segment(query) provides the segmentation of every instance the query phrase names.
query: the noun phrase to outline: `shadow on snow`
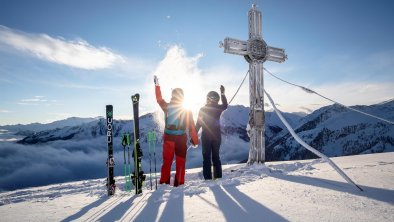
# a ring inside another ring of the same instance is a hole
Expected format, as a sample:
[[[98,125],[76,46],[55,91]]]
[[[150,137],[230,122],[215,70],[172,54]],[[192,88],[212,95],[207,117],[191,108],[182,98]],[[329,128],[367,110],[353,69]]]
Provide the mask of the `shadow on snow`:
[[[394,190],[390,190],[386,189],[359,185],[365,191],[356,190],[356,188],[351,185],[347,183],[330,180],[297,175],[286,175],[278,173],[273,173],[269,176],[279,179],[296,183],[308,185],[315,186],[336,191],[349,193],[355,195],[369,198],[384,202],[391,204],[394,204]]]
[[[223,214],[226,221],[254,221],[259,218],[269,221],[287,221],[286,219],[275,212],[267,208],[241,192],[237,188],[233,186],[215,186],[211,188],[219,208]]]

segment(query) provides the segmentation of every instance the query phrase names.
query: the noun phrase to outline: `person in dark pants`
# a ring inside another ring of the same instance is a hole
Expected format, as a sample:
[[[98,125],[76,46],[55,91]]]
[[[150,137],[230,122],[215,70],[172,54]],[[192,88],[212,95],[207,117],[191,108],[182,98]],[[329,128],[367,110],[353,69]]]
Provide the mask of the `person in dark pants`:
[[[227,109],[228,105],[227,100],[225,94],[225,89],[222,85],[220,88],[221,95],[214,91],[210,91],[207,95],[206,105],[200,109],[196,126],[197,133],[201,127],[202,131],[201,139],[202,143],[203,165],[203,175],[206,180],[212,179],[212,174],[211,167],[213,162],[213,178],[222,178],[222,169],[221,162],[219,154],[221,142],[221,138],[220,117],[223,111]],[[218,104],[221,97],[222,103],[221,105]]]

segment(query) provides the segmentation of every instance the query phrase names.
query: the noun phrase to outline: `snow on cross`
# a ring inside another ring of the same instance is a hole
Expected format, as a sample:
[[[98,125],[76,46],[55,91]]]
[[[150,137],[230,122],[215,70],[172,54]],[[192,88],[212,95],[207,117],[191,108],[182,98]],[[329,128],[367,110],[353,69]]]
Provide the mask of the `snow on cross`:
[[[272,61],[281,63],[288,59],[284,49],[268,46],[262,38],[262,13],[256,9],[256,5],[254,3],[248,14],[249,37],[248,41],[244,41],[226,37],[223,42],[220,42],[220,47],[224,48],[224,52],[227,53],[239,55],[243,55],[249,64],[249,79],[250,101],[250,108],[249,121],[248,125],[251,130],[247,133],[250,137],[250,146],[248,162],[250,164],[255,163],[253,162],[261,163],[265,162],[265,139],[264,135],[265,131],[264,126],[264,104],[263,81],[263,63],[266,61]]]

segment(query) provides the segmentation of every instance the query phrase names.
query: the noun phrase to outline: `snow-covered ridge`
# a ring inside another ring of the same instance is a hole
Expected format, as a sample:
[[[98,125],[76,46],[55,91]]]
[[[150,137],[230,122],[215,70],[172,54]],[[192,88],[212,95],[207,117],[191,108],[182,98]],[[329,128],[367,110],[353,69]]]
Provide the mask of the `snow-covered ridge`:
[[[394,151],[394,125],[386,123],[347,109],[341,106],[335,104],[317,110],[300,120],[299,125],[292,125],[299,136],[309,144],[325,154],[329,156],[337,156]],[[283,131],[267,144],[267,152],[272,154],[272,156],[268,156],[268,160],[282,160],[301,159],[316,158],[316,156],[303,148],[289,135],[287,131]],[[353,108],[393,121],[394,119],[394,101],[389,101],[384,103],[368,106],[354,106]]]
[[[50,123],[45,124],[39,123],[33,123],[24,125],[22,124],[10,125],[0,126],[1,129],[13,132],[18,133],[21,135],[26,134],[42,131],[49,130],[66,127],[69,126],[77,126],[82,124],[85,123],[91,122],[100,118],[101,117],[91,118],[87,118],[71,117],[66,119],[52,122]]]

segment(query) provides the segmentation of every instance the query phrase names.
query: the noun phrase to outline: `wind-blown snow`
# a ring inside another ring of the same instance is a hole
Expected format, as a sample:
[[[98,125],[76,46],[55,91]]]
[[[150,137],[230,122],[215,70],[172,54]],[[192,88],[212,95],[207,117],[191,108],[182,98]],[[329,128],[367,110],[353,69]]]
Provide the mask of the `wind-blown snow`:
[[[124,181],[123,177],[117,177],[117,194],[107,198],[104,179],[91,180],[47,186],[0,193],[0,216],[3,221],[162,221],[394,221],[394,153],[383,153],[333,158],[335,162],[364,189],[364,192],[359,191],[345,182],[326,164],[318,160],[295,161],[266,163],[266,165],[225,165],[222,179],[211,181],[203,181],[200,168],[186,170],[186,185],[176,188],[166,185],[159,185],[157,190],[150,191],[149,174],[142,194],[137,196],[123,190]]]

